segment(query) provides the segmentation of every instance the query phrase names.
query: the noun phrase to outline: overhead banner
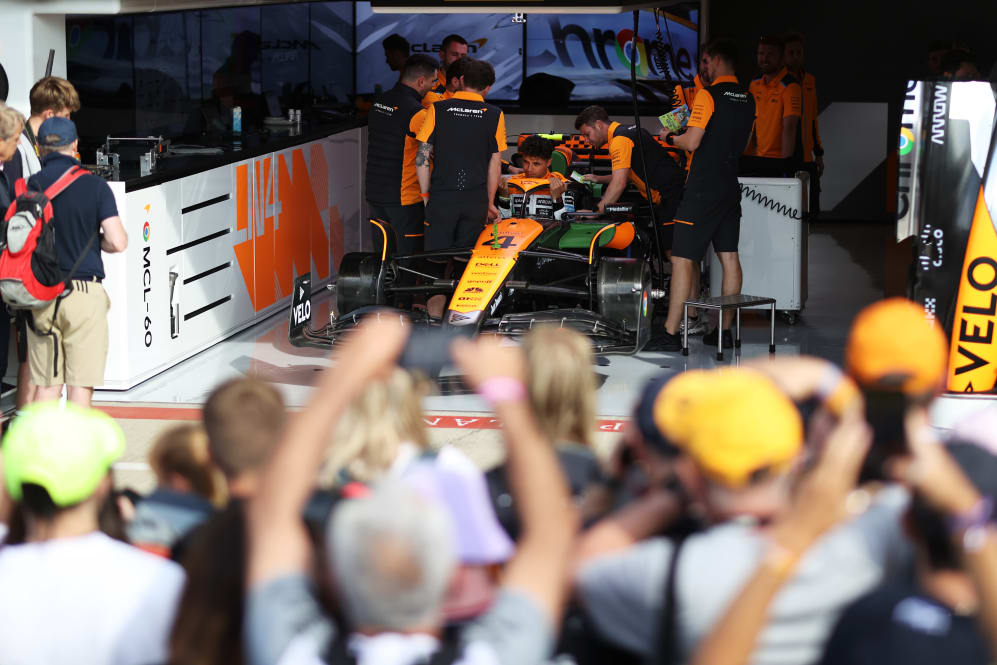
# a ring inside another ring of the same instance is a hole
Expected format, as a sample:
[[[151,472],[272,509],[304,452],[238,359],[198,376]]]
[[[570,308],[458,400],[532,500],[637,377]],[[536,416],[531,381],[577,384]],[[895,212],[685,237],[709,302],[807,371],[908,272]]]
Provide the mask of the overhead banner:
[[[915,264],[913,268],[912,298],[924,307],[926,317],[936,319],[943,327],[950,341],[950,357],[946,389],[952,392],[993,392],[997,383],[997,345],[993,344],[997,319],[997,232],[993,223],[997,215],[997,154],[993,148],[994,94],[988,82],[931,82],[909,83],[900,140],[898,239],[908,228],[915,237]]]

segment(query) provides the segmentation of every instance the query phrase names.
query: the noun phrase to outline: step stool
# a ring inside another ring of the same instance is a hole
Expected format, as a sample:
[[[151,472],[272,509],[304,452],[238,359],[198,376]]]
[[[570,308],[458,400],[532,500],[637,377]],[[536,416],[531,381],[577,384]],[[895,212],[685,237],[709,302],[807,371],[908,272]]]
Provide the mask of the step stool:
[[[770,308],[770,340],[769,353],[774,355],[775,351],[774,331],[775,327],[776,300],[772,298],[739,294],[686,300],[684,304],[683,318],[684,324],[682,343],[682,355],[688,356],[688,338],[689,322],[688,311],[689,307],[718,310],[720,314],[718,326],[722,324],[722,314],[724,310],[735,309],[736,329],[734,340],[734,347],[739,349],[741,345],[740,332],[740,313],[742,308],[768,304]],[[723,338],[721,329],[718,336],[716,360],[723,361],[722,343]]]

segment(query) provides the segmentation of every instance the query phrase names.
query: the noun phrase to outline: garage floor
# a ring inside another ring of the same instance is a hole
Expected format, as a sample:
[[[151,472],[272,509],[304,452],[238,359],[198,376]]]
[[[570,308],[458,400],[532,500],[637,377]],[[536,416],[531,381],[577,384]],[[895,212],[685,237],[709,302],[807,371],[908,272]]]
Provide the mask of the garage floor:
[[[302,407],[308,398],[317,373],[330,364],[321,350],[293,348],[287,341],[288,322],[282,313],[213,347],[127,392],[100,391],[95,401],[121,421],[129,436],[129,452],[118,474],[130,484],[146,488],[151,481],[144,460],[149,444],[160,431],[175,421],[198,419],[199,408],[215,384],[232,377],[249,375],[275,383],[291,408]],[[809,299],[800,320],[792,326],[776,321],[777,354],[810,354],[841,362],[850,320],[865,305],[883,296],[883,255],[893,229],[885,224],[817,224],[811,231],[809,250]],[[698,338],[692,339],[690,355],[655,353],[607,357],[607,364],[595,368],[601,378],[598,399],[601,435],[599,447],[610,446],[629,413],[635,397],[646,379],[658,372],[717,366],[714,348],[706,348]],[[456,442],[486,466],[501,457],[495,422],[490,422],[486,405],[454,382],[426,400],[427,420],[437,441]],[[726,350],[724,364],[735,364],[745,359],[768,354],[768,312],[747,312],[743,318],[743,346],[736,355]],[[315,317],[327,316],[328,303],[316,302]]]

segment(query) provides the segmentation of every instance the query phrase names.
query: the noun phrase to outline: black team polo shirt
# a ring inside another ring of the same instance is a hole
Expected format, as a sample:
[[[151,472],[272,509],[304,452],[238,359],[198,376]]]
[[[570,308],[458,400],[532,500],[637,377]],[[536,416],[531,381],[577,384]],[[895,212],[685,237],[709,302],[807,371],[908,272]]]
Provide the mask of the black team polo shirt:
[[[489,162],[493,153],[506,149],[506,134],[504,114],[498,107],[485,102],[481,95],[460,90],[451,99],[435,102],[429,107],[426,119],[416,138],[420,142],[430,143],[434,146],[432,179],[430,191],[434,197],[439,193],[480,191],[486,197]]]
[[[93,174],[86,174],[74,182],[52,201],[57,253],[61,270],[67,274],[80,257],[93,234],[99,232],[101,221],[119,215],[112,191],[105,181]],[[37,191],[45,190],[74,165],[80,166],[80,162],[72,157],[57,152],[42,157],[42,170],[28,180],[29,187]],[[95,278],[101,280],[105,277],[99,236],[92,241],[86,254],[71,278],[87,280]]]

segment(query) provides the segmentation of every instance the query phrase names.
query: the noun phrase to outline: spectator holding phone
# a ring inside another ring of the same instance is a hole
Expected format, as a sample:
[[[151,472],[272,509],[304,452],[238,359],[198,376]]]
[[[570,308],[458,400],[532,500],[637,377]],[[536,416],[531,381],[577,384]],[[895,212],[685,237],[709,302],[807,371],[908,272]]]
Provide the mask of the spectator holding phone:
[[[823,662],[829,665],[841,663],[930,662],[985,663],[997,658],[997,541],[994,537],[993,498],[997,493],[997,460],[985,450],[963,442],[944,448],[930,427],[928,409],[944,384],[949,345],[937,324],[927,321],[920,306],[898,297],[869,306],[860,313],[853,324],[846,351],[847,372],[861,385],[875,439],[862,471],[867,478],[894,480],[909,486],[915,496],[905,522],[915,550],[915,583],[900,581],[880,588],[854,604],[843,616],[829,642]]]
[[[823,446],[819,463],[803,479],[794,496],[791,508],[773,525],[770,548],[751,578],[711,632],[701,643],[692,661],[693,665],[745,665],[754,649],[759,635],[768,618],[768,610],[777,593],[790,578],[803,555],[827,532],[849,516],[848,503],[857,483],[859,471],[871,441],[871,432],[860,418],[850,417],[838,423]]]
[[[303,479],[314,477],[325,453],[327,435],[352,400],[372,381],[392,372],[408,334],[396,321],[367,321],[339,350],[334,368],[321,376],[310,404],[292,420],[265,471],[260,489],[249,505],[247,644],[249,660],[253,664],[343,662],[409,663],[435,655],[434,662],[535,664],[549,657],[566,596],[567,558],[573,543],[576,518],[552,448],[540,432],[526,400],[525,366],[520,350],[489,339],[456,341],[452,354],[466,377],[493,405],[504,425],[510,472],[524,531],[517,553],[505,568],[502,588],[489,612],[463,628],[459,645],[441,643],[441,604],[455,564],[452,525],[442,507],[396,480],[383,483],[367,498],[347,501],[337,508],[326,536],[326,552],[337,583],[336,594],[353,633],[346,640],[344,630],[321,610],[308,576],[313,554],[300,516],[312,488]]]
[[[890,459],[905,455],[909,452],[905,431],[905,418],[912,413],[926,414],[931,403],[943,387],[948,357],[948,345],[944,334],[936,324],[927,320],[922,308],[903,298],[891,298],[869,305],[857,315],[850,330],[845,357],[846,372],[860,388],[865,408],[866,419],[874,431],[874,441],[862,471],[862,480],[887,480],[886,465]]]
[[[601,635],[616,645],[659,662],[685,662],[774,546],[772,527],[795,505],[792,491],[802,471],[803,423],[797,408],[767,377],[751,369],[713,371],[704,387],[687,395],[675,439],[683,454],[674,460],[683,488],[677,492],[659,489],[593,527],[582,537],[576,557],[576,586],[583,604]],[[840,611],[904,563],[906,551],[899,524],[903,496],[885,491],[868,502],[868,509],[819,543],[802,559],[799,569],[779,595],[752,656],[754,664],[815,662]],[[686,500],[700,505],[709,528],[675,542],[658,535],[682,514]]]

